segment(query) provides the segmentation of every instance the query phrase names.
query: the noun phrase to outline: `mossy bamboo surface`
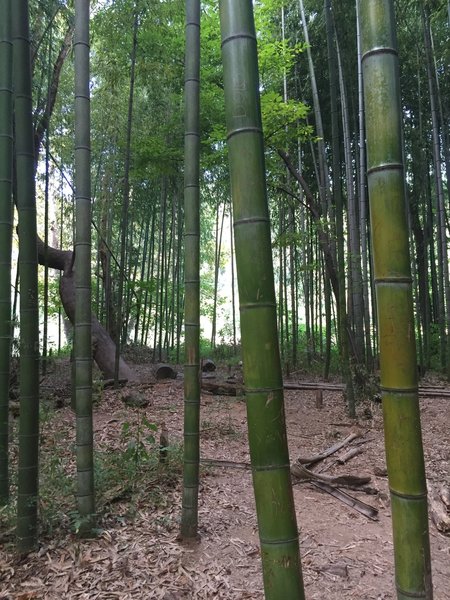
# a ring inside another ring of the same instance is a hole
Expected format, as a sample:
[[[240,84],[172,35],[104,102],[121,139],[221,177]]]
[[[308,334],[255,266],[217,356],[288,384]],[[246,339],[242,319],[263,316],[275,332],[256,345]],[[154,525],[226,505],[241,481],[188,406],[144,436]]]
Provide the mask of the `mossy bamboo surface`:
[[[94,487],[93,446],[92,389],[91,295],[91,191],[90,168],[90,113],[89,72],[89,0],[75,0],[74,56],[75,60],[75,187],[76,205],[75,260],[75,315],[74,338],[76,428],[77,482],[77,506],[81,519],[80,534],[89,535],[93,526],[95,510]]]
[[[220,12],[225,99],[232,197],[233,201],[236,259],[240,305],[242,350],[247,406],[249,441],[261,550],[265,594],[267,599],[299,600],[304,597],[295,509],[293,499],[286,433],[281,364],[279,352],[270,229],[266,191],[264,154],[259,95],[259,83],[256,40],[251,0],[220,0]]]
[[[27,0],[18,0],[12,4],[13,72],[15,115],[15,139],[19,248],[20,304],[20,408],[17,527],[17,548],[20,553],[26,553],[35,547],[37,539],[39,420],[39,323],[38,300],[38,263],[36,238],[35,165],[33,135],[29,19],[29,8]]]
[[[12,240],[12,154],[13,150],[12,103],[12,50],[11,27],[11,0],[0,0],[0,60],[0,279],[1,283],[0,294],[0,505],[6,504],[9,499],[9,487],[8,464],[9,429],[8,425],[9,415],[9,382],[11,339],[11,262]]]
[[[360,0],[361,27],[367,140],[368,178],[375,281],[378,313],[380,356],[386,455],[391,496],[397,597],[401,600],[414,597],[432,600],[432,591],[427,509],[427,495],[419,410],[416,354],[408,232],[406,212],[401,137],[401,115],[394,13],[392,0]]]
[[[184,191],[185,221],[185,353],[184,380],[184,468],[181,529],[181,537],[190,538],[197,536],[198,516],[199,461],[200,457],[199,441],[200,395],[200,281],[199,268],[200,262],[199,179],[200,132],[199,128],[200,48],[200,0],[186,0],[186,47],[185,70],[185,187]]]

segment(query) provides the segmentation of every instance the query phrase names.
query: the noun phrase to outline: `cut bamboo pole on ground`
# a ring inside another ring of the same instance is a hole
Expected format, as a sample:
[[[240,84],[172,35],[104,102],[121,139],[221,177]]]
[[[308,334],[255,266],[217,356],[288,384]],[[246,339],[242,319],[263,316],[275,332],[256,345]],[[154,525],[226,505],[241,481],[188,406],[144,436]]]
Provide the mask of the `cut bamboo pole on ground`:
[[[317,391],[344,392],[345,386],[341,384],[329,384],[325,382],[299,382],[297,383],[284,383],[283,388],[286,390],[297,391]],[[216,395],[240,396],[245,394],[245,390],[243,385],[238,385],[227,382],[214,382],[202,380],[201,386],[203,390],[208,391]],[[428,386],[423,386],[418,389],[420,397],[439,398],[450,398],[450,388],[444,388]],[[316,408],[318,408],[316,400]]]
[[[335,453],[344,447],[349,444],[354,440],[362,436],[355,432],[353,432],[347,436],[347,437],[333,445],[327,449],[320,453],[309,457],[298,457],[297,462],[304,465],[306,464],[311,465],[321,461]]]

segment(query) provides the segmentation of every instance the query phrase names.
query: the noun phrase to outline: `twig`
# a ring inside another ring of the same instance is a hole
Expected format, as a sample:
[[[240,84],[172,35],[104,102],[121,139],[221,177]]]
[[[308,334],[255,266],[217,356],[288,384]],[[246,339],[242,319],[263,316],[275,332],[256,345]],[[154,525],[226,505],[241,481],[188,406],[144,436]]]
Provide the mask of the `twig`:
[[[251,464],[246,462],[239,462],[229,461],[217,459],[212,459],[204,458],[199,460],[202,465],[208,466],[228,468],[247,469],[247,470],[251,469]]]

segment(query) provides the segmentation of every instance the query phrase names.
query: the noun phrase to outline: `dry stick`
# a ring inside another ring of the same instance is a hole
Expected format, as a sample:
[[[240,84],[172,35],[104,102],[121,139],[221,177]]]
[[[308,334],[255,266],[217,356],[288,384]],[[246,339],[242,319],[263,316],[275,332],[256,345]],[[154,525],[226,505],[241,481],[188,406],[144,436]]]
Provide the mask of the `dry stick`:
[[[310,457],[298,457],[297,462],[301,464],[314,464],[322,460],[335,453],[342,448],[347,445],[355,439],[359,438],[360,434],[353,432],[345,438],[339,442],[338,442],[321,453]]]
[[[343,475],[335,476],[328,476],[313,472],[306,468],[301,464],[294,463],[291,467],[291,473],[296,477],[301,480],[315,481],[337,485],[349,485],[353,486],[364,485],[371,481],[371,476],[365,476]]]
[[[356,510],[368,518],[375,521],[378,520],[378,510],[374,507],[373,507],[330,485],[324,482],[318,481],[311,481],[312,485],[328,493],[345,504]]]
[[[318,389],[328,391],[343,391],[345,388],[345,386],[341,384],[335,384],[323,382],[300,382],[298,383],[284,383],[284,389],[291,390],[316,390]]]
[[[357,486],[351,485],[344,485],[340,484],[339,488],[344,488],[347,490],[362,492],[368,495],[377,496],[378,496],[379,492],[379,489],[368,485]]]
[[[364,451],[363,450],[362,446],[358,446],[353,448],[349,450],[342,456],[336,459],[339,464],[344,464],[356,456],[362,453]]]
[[[343,392],[344,386],[340,384],[336,384],[309,382],[302,382],[300,383],[284,383],[283,388],[287,390],[316,390],[320,389],[324,391],[328,391]],[[246,392],[243,387],[238,385],[214,383],[206,382],[202,382],[202,388],[218,395],[242,395]],[[450,388],[419,387],[419,395],[423,397],[435,397],[450,398]],[[226,390],[223,394],[219,394],[220,390],[217,388],[222,388]]]
[[[200,463],[205,466],[221,467],[226,468],[251,469],[251,463],[241,462],[229,461],[218,459],[212,459],[204,458],[200,459]]]
[[[439,495],[441,499],[446,506],[448,511],[449,509],[450,511],[450,486],[446,484],[442,484],[439,490]]]
[[[447,485],[443,484],[438,490],[428,481],[427,485],[429,492],[429,509],[432,521],[436,527],[438,531],[445,535],[450,535],[450,490]]]

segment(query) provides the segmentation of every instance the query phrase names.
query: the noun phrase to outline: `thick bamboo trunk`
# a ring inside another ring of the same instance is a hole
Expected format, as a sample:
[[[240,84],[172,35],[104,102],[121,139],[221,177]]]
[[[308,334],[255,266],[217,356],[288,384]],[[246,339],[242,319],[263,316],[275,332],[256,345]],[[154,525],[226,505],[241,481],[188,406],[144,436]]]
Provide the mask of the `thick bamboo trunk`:
[[[38,472],[39,434],[39,330],[37,252],[35,240],[36,236],[35,171],[33,137],[29,23],[29,8],[27,0],[18,0],[13,3],[12,20],[15,123],[15,141],[19,245],[20,303],[20,405],[19,450],[18,499],[17,516],[17,550],[22,553],[28,552],[34,548],[37,542]]]
[[[386,456],[391,495],[397,598],[401,600],[414,597],[431,600],[432,596],[430,553],[428,532],[427,495],[418,398],[416,349],[415,345],[411,273],[405,205],[400,98],[393,0],[361,0],[361,25],[366,116],[368,180],[374,255],[374,273],[377,297],[380,351],[381,380],[383,404]]]
[[[299,544],[292,490],[285,423],[281,364],[279,351],[270,227],[266,192],[263,137],[261,126],[256,38],[251,0],[220,0],[220,12],[225,99],[232,197],[233,201],[236,256],[241,319],[242,349],[246,394],[250,453],[261,549],[265,593],[267,600],[299,600],[304,598],[299,553]]]
[[[351,296],[351,306],[350,321],[354,332],[355,356],[357,361],[364,364],[365,362],[363,318],[363,296],[360,249],[360,242],[358,216],[358,211],[355,194],[353,172],[353,158],[351,150],[349,115],[347,95],[345,85],[339,44],[336,39],[337,57],[341,103],[343,137],[344,141],[344,158],[346,178],[348,220],[349,256],[349,267],[351,275],[349,279],[349,296]]]
[[[0,13],[2,17],[0,21],[0,279],[1,283],[0,296],[0,505],[6,504],[9,499],[8,457],[9,453],[9,380],[11,345],[11,262],[13,209],[12,202],[13,152],[12,55],[11,22],[11,0],[0,0]]]
[[[91,341],[92,337],[91,248],[91,214],[90,101],[89,28],[90,6],[88,0],[75,0],[75,22],[74,45],[75,76],[75,183],[76,218],[75,237],[75,310],[74,335],[75,399],[76,422],[77,506],[81,519],[79,531],[81,535],[91,535],[95,520],[95,507],[93,441],[92,386],[92,354]]]
[[[123,333],[123,323],[129,321],[124,319],[123,308],[123,297],[127,244],[129,216],[130,176],[131,158],[131,145],[133,121],[133,113],[137,43],[138,25],[139,23],[137,2],[134,6],[133,31],[131,61],[130,82],[129,91],[125,153],[124,166],[124,176],[122,206],[120,256],[120,263],[118,279],[119,283],[118,288],[118,336],[116,342],[116,347],[114,373],[115,384],[118,385],[119,377],[120,349],[124,342]]]
[[[199,468],[200,454],[199,436],[200,420],[200,241],[200,191],[199,187],[200,125],[200,0],[186,0],[186,47],[185,70],[185,204],[185,355],[184,378],[184,456],[181,534],[185,539],[197,537],[198,519]]]
[[[358,115],[359,137],[359,200],[359,223],[361,247],[362,288],[363,302],[366,365],[369,371],[373,370],[371,339],[371,327],[369,297],[369,256],[368,251],[367,220],[368,214],[367,205],[366,182],[366,163],[365,140],[364,113],[364,101],[363,82],[361,58],[361,43],[359,9],[359,2],[356,3],[357,43],[358,65]]]

